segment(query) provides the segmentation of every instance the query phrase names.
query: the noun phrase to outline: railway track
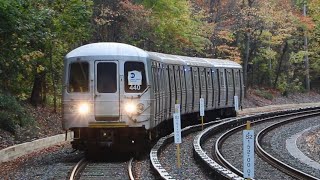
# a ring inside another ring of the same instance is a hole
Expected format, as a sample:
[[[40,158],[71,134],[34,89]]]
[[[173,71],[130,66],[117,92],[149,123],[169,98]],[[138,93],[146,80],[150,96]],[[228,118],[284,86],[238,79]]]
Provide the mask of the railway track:
[[[291,176],[296,178],[299,179],[306,179],[315,180],[320,179],[304,172],[285,163],[273,156],[263,149],[263,147],[261,143],[265,135],[274,129],[279,128],[279,127],[297,120],[307,116],[318,115],[319,117],[320,112],[314,112],[309,114],[291,118],[289,119],[269,126],[264,129],[257,134],[255,140],[255,145],[256,153],[263,159],[270,164]]]
[[[312,109],[310,110],[304,110],[296,112],[292,112],[287,114],[283,114],[265,118],[253,120],[254,123],[257,124],[263,123],[269,121],[273,121],[285,118],[285,120],[283,120],[278,123],[273,124],[264,129],[257,134],[256,139],[255,145],[256,149],[256,153],[267,162],[278,169],[279,169],[292,177],[300,179],[319,179],[299,170],[288,165],[284,163],[267,153],[262,147],[260,143],[264,135],[271,130],[291,122],[296,121],[302,118],[306,118],[312,116],[319,115],[320,111],[317,109]],[[243,177],[243,173],[224,158],[220,150],[224,141],[232,135],[239,131],[243,130],[245,125],[241,125],[234,128],[222,134],[217,140],[215,144],[214,149],[212,156],[214,161],[225,168],[230,170],[240,177]]]
[[[204,150],[202,146],[207,140],[209,138],[216,134],[222,134],[221,130],[235,129],[235,132],[237,128],[242,130],[244,125],[248,120],[255,124],[259,124],[259,122],[272,121],[276,117],[284,119],[288,119],[288,114],[291,114],[291,116],[299,116],[309,111],[314,112],[319,112],[320,107],[310,107],[308,108],[296,109],[273,112],[235,118],[231,118],[218,121],[214,123],[209,123],[205,125],[205,130],[201,131],[201,126],[192,126],[182,129],[182,137],[189,136],[188,134],[198,134],[196,135],[191,135],[194,136],[193,143],[193,155],[197,163],[192,166],[201,166],[201,169],[206,169],[205,173],[207,172],[210,178],[227,179],[242,179],[242,172],[236,168],[231,164],[221,158],[222,159],[216,158],[206,153],[209,152]],[[178,178],[172,168],[167,169],[167,164],[161,164],[159,157],[166,148],[167,145],[172,144],[173,140],[173,134],[168,135],[168,136],[161,138],[158,142],[153,148],[150,153],[150,158],[153,169],[157,172],[161,179],[171,179]],[[222,142],[224,141],[224,137],[220,137],[218,141]],[[218,144],[213,145],[218,148],[222,146]],[[232,131],[227,132],[232,134]],[[219,151],[216,152],[219,154]]]
[[[263,137],[263,135],[270,131],[271,130],[282,125],[286,123],[288,123],[304,118],[316,115],[319,115],[320,113],[318,109],[314,109],[310,110],[294,112],[293,112],[286,114],[278,115],[270,117],[259,119],[252,121],[256,124],[265,123],[263,122],[270,121],[276,121],[277,119],[284,118],[288,118],[278,123],[276,123],[261,131],[260,131],[256,137],[257,138],[255,143],[256,147],[256,152],[259,156],[264,157],[264,160],[280,169],[294,177],[302,177],[302,175],[298,176],[300,173],[297,172],[296,174],[292,171],[299,171],[294,169],[290,170],[286,168],[289,168],[283,163],[282,163],[263,150],[259,143]],[[235,173],[239,176],[243,177],[243,173],[224,158],[220,150],[225,140],[233,134],[240,131],[244,129],[245,123],[244,125],[238,126],[226,132],[219,137],[216,142],[214,148],[214,152],[212,156],[214,160],[224,167],[231,170],[231,171]],[[307,175],[303,176],[307,178]]]
[[[132,166],[133,158],[126,162],[93,162],[86,160],[88,159],[83,158],[75,165],[70,175],[69,180],[73,180],[80,179],[78,180],[95,179],[117,179],[121,180],[126,179],[134,180],[132,169]]]

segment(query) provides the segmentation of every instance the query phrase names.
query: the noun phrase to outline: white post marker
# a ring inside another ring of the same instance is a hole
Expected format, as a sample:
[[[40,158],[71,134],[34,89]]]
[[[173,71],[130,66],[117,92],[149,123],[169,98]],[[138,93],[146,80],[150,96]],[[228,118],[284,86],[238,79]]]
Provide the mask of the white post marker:
[[[238,96],[234,96],[234,100],[235,110],[236,112],[239,111],[239,101]]]
[[[253,179],[254,177],[254,131],[252,130],[250,130],[250,121],[247,121],[247,126],[246,130],[243,130],[243,170],[244,178],[247,179]]]
[[[202,129],[203,131],[203,124],[204,110],[204,98],[200,98],[200,113],[201,119]]]
[[[180,104],[175,104],[175,113],[173,115],[174,131],[174,141],[177,146],[177,164],[179,171],[180,169],[181,164],[180,157],[180,143],[182,142],[181,133],[181,123],[180,108]]]
[[[178,113],[174,113],[174,118],[173,116],[174,122],[174,140],[175,144],[180,144],[181,142],[181,121],[180,114]]]

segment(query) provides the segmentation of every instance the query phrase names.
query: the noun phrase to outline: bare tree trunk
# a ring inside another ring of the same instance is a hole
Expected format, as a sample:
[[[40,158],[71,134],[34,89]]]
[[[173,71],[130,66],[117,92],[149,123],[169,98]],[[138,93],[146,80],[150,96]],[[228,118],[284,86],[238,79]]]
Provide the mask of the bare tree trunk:
[[[275,81],[273,87],[276,88],[278,81],[278,79],[281,73],[281,69],[282,65],[285,55],[286,52],[288,48],[288,45],[287,40],[282,47],[283,47],[282,49],[282,53],[280,58],[279,63],[276,74]]]
[[[309,61],[307,52],[308,50],[308,44],[307,33],[305,29],[304,36],[304,49],[306,52],[305,57],[304,55],[305,67],[305,71],[306,77],[305,76],[306,89],[308,93],[310,90],[310,85],[309,68]],[[303,15],[306,16],[306,3],[304,0]]]
[[[250,45],[250,34],[248,31],[246,34],[246,41],[245,58],[243,64],[243,75],[245,88],[244,91],[244,96],[247,97],[247,93],[248,81],[248,72],[247,74],[248,68],[249,57]]]
[[[54,107],[53,112],[56,113],[57,111],[57,101],[56,103],[57,99],[56,84],[55,80],[54,71],[52,59],[53,57],[53,43],[51,40],[51,43],[49,51],[49,55],[51,70],[51,76],[52,80],[53,90],[54,100],[53,98],[54,103]]]
[[[246,40],[245,41],[245,58],[243,64],[243,75],[245,88],[244,89],[244,96],[247,97],[248,81],[248,75],[247,71],[248,69],[248,65],[250,54],[251,35],[250,28],[250,24],[251,23],[247,22],[247,28],[245,36]],[[248,3],[247,5],[250,9],[252,7],[254,0],[248,0],[247,3]],[[247,6],[246,5],[246,1],[243,0],[243,6]]]
[[[42,104],[42,85],[44,81],[45,72],[40,72],[42,73],[36,73],[35,75],[33,87],[30,99],[30,103],[35,106],[37,107],[38,105]]]
[[[44,74],[43,80],[41,86],[42,86],[41,90],[42,90],[41,94],[42,92],[42,105],[44,105],[47,99],[47,92],[48,90],[47,85],[46,81],[47,82],[46,80],[46,76]]]
[[[218,22],[220,18],[221,14],[220,7],[220,0],[210,0],[209,4],[210,12],[212,15],[212,16],[209,21],[211,24],[212,22],[217,25],[215,27],[212,35],[210,39],[212,44],[211,53],[213,58],[216,58],[216,46],[217,44],[216,39],[217,41],[216,35],[218,31],[219,26],[219,22]]]

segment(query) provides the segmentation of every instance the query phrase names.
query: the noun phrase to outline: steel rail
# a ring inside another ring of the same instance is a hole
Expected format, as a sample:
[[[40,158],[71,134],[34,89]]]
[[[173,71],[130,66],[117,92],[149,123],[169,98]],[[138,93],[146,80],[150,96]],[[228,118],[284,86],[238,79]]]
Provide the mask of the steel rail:
[[[284,125],[305,117],[314,116],[318,115],[319,117],[320,112],[314,112],[314,113],[303,115],[286,120],[269,126],[260,131],[257,135],[255,139],[255,146],[256,152],[260,157],[273,166],[279,169],[283,172],[291,176],[299,179],[314,180],[319,180],[319,178],[313,176],[291,166],[281,161],[265,151],[262,147],[260,143],[265,135],[272,130]]]
[[[128,172],[130,180],[134,180],[134,177],[132,171],[132,167],[133,157],[129,160],[128,167]]]
[[[82,158],[74,167],[70,175],[70,176],[69,180],[75,180],[77,177],[87,164],[88,163],[86,159],[84,158]]]
[[[242,171],[236,170],[230,172],[229,168],[225,168],[228,166],[219,163],[219,160],[215,159],[211,159],[201,147],[204,142],[214,134],[219,133],[222,129],[226,129],[233,128],[239,126],[243,127],[243,126],[247,121],[251,121],[253,123],[259,123],[263,121],[270,120],[276,117],[279,118],[285,118],[290,114],[291,116],[296,115],[302,114],[308,112],[319,111],[320,107],[315,105],[314,107],[310,107],[294,109],[278,111],[266,113],[263,113],[237,118],[233,120],[227,121],[222,122],[219,124],[214,125],[204,130],[195,137],[193,144],[194,154],[195,158],[199,159],[202,164],[207,168],[211,169],[215,173],[215,178],[224,179],[237,179],[243,177],[238,175]],[[229,163],[231,167],[233,166]]]
[[[159,159],[158,156],[167,144],[172,143],[173,143],[174,134],[172,131],[172,133],[164,137],[160,138],[151,150],[149,156],[150,154],[150,158],[151,166],[155,171],[159,177],[157,178],[160,179],[164,179],[169,180],[174,179],[161,164]],[[188,126],[186,127],[181,130],[182,136],[183,137],[189,134],[194,132],[201,131],[202,129],[202,125],[200,124],[196,124],[198,125],[194,125]],[[226,118],[228,119],[221,119],[214,121],[206,123],[204,123],[204,127],[208,127],[222,122],[225,121],[229,120],[231,118]]]
[[[237,132],[241,130],[245,127],[245,124],[238,126],[226,132],[220,136],[217,140],[215,144],[213,153],[212,155],[214,159],[215,160],[221,165],[229,169],[238,175],[243,177],[243,172],[235,167],[229,162],[225,159],[220,151],[222,145],[226,139],[236,132]],[[289,114],[284,114],[271,117],[263,118],[264,119],[255,120],[254,123],[257,124],[262,123],[266,121],[278,118],[283,118],[293,116],[298,116],[293,118],[288,119],[288,121],[299,118],[310,116],[309,114],[305,115],[303,114],[308,113],[313,113],[319,111],[317,110],[309,110],[305,111],[293,112]]]

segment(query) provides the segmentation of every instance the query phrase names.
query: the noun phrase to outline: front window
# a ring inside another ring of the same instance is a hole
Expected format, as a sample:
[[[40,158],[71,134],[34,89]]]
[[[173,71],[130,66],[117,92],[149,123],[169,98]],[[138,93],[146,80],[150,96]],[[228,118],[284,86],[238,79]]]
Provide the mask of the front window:
[[[145,67],[143,62],[125,62],[124,66],[125,74],[125,92],[130,93],[139,93],[143,92],[146,88],[147,87],[145,71]]]
[[[97,65],[97,92],[100,93],[113,93],[117,92],[117,64],[113,62],[99,62]]]
[[[70,69],[69,75],[68,88],[68,92],[88,92],[89,90],[89,70],[89,66],[88,62],[75,62],[71,64],[70,65],[69,71]]]

